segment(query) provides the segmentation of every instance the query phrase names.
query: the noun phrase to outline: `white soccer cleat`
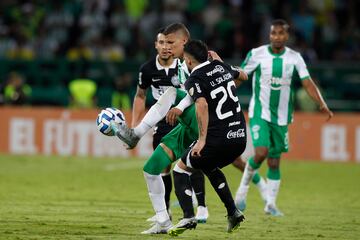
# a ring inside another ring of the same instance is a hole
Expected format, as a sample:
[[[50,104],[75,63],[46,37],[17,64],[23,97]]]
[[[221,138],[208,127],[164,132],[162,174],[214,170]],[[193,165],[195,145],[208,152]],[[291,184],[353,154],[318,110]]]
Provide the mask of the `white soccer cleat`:
[[[242,186],[244,187],[239,187],[236,193],[235,198],[235,204],[237,208],[241,211],[244,211],[246,208],[246,202],[247,194],[249,187],[250,186]]]
[[[148,222],[149,222],[153,223],[157,221],[156,214],[155,215],[145,220]],[[172,219],[172,214],[170,209],[166,210],[168,211],[168,214],[171,221]]]
[[[207,207],[202,206],[198,206],[197,208],[197,212],[195,217],[198,223],[206,223],[207,219],[209,216],[208,210]]]
[[[237,208],[241,211],[244,211],[246,208],[246,199],[240,198],[236,198],[235,200],[235,204]]]
[[[278,217],[284,216],[284,214],[275,206],[277,205],[271,204],[266,204],[265,208],[264,209],[264,210],[266,214]]]
[[[160,222],[156,221],[154,223],[149,229],[142,232],[140,233],[143,234],[164,234],[168,233],[169,229],[172,228],[172,222],[169,220],[168,220],[163,223],[158,223]]]
[[[156,222],[157,221],[156,216],[156,215],[153,216],[145,220],[148,222]]]
[[[128,149],[133,149],[137,144],[140,139],[137,135],[136,136],[133,129],[128,127],[125,123],[116,123],[115,121],[111,121],[110,123],[112,131],[114,134],[116,136],[122,141],[126,144],[128,145]]]

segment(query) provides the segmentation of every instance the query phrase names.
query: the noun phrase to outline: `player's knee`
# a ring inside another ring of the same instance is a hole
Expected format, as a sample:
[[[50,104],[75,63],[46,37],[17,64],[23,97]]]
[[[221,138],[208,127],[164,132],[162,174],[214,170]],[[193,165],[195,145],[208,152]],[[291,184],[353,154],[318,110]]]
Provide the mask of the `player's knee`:
[[[262,162],[268,155],[268,148],[264,147],[258,147],[255,152],[256,158]]]
[[[236,158],[232,164],[233,164],[233,166],[237,168],[243,172],[245,167],[246,163],[242,158],[241,156],[240,156]]]
[[[271,158],[269,157],[267,162],[269,169],[275,170],[279,169],[280,163],[280,159],[278,158]]]
[[[171,169],[171,164],[167,166],[162,172],[163,174],[167,174],[170,173]]]
[[[169,102],[174,103],[176,98],[176,88],[172,87],[169,87],[160,97],[158,101],[158,103]]]

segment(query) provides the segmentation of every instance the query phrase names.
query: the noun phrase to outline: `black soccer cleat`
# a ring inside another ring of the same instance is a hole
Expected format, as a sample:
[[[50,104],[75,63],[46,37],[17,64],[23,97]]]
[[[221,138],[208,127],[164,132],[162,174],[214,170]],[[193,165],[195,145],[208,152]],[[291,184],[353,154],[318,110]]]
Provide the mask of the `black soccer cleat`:
[[[239,228],[241,222],[245,220],[245,218],[242,212],[238,209],[237,208],[233,215],[229,216],[228,217],[228,225],[227,232],[230,233],[234,231]]]

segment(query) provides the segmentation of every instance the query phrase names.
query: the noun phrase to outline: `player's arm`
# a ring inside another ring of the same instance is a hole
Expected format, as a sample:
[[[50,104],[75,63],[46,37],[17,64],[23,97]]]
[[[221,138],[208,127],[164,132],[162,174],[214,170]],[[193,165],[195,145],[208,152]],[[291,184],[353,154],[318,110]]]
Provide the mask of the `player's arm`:
[[[313,100],[319,104],[320,110],[322,112],[327,114],[328,116],[327,121],[331,119],[333,117],[333,113],[329,109],[320,92],[318,88],[315,84],[311,78],[306,65],[303,59],[300,54],[298,54],[297,59],[295,66],[299,76],[302,81],[302,84],[305,89],[309,95]]]
[[[178,105],[169,110],[169,111],[166,116],[166,122],[173,126],[176,124],[177,120],[178,117],[182,114],[184,110],[192,104],[193,104],[193,101],[191,97],[188,94],[181,100]]]
[[[236,66],[232,66],[225,63],[224,62],[218,54],[214,51],[210,50],[209,52],[208,50],[208,57],[210,61],[217,60],[227,65],[231,68],[230,70],[234,78],[234,81],[237,88],[243,81],[249,80],[248,79],[248,74],[241,68]]]
[[[148,73],[147,69],[146,64],[145,64],[140,67],[138,79],[138,84],[136,93],[134,99],[133,104],[132,119],[131,126],[134,127],[138,124],[140,123],[146,112],[145,106],[146,98],[146,93],[152,82],[151,76]]]
[[[138,86],[137,88],[136,95],[135,95],[133,103],[132,120],[131,126],[134,127],[139,123],[145,114],[146,110],[145,107],[146,97],[146,93],[147,89],[143,89]]]
[[[200,156],[200,153],[204,146],[206,142],[207,133],[208,125],[208,105],[204,94],[205,94],[203,89],[202,91],[203,85],[202,87],[201,81],[199,81],[191,76],[190,76],[188,80],[185,82],[185,87],[188,92],[190,97],[192,98],[195,103],[195,112],[198,124],[199,133],[199,137],[198,140],[194,146],[192,152],[192,156]]]
[[[320,111],[327,114],[328,116],[327,121],[331,119],[333,116],[333,112],[329,109],[320,92],[318,88],[311,78],[310,77],[303,80],[302,79],[302,84],[305,89],[309,95],[314,101],[318,103]]]
[[[239,68],[240,73],[238,78],[235,78],[234,76],[236,88],[237,87],[244,81],[248,80],[248,75],[249,75],[255,71],[259,64],[255,57],[254,56],[254,50],[250,50],[252,51],[249,51],[245,59]]]
[[[206,99],[203,97],[201,97],[196,99],[195,103],[196,111],[196,116],[198,124],[199,133],[199,137],[198,140],[194,146],[192,150],[192,155],[194,156],[198,156],[202,155],[200,153],[204,146],[205,146],[207,134],[208,124],[208,117],[209,119],[208,110],[208,105]]]
[[[248,79],[248,75],[244,70],[239,67],[231,66],[232,74],[234,76],[234,80],[236,87],[240,86],[242,82],[247,81]]]

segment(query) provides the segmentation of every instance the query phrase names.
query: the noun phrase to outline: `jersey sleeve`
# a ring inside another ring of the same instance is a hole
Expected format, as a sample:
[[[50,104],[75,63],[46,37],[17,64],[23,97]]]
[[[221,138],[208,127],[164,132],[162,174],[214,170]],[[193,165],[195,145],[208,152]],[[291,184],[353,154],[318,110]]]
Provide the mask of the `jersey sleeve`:
[[[205,97],[204,87],[203,87],[198,79],[194,78],[195,77],[190,77],[185,83],[185,87],[189,95],[190,95],[194,102],[199,98],[201,97]]]
[[[295,66],[297,71],[299,75],[299,78],[302,80],[306,80],[304,79],[310,78],[310,74],[309,73],[306,65],[304,61],[304,60],[300,54],[298,54],[297,60]]]
[[[224,67],[230,72],[234,79],[237,79],[239,77],[240,71],[241,70],[240,67],[230,65],[226,63],[223,63]]]
[[[241,65],[241,68],[248,74],[250,74],[257,68],[258,64],[253,55],[253,50],[251,50],[247,55],[244,61]]]
[[[145,89],[149,88],[152,82],[152,80],[149,74],[144,66],[141,66],[139,72],[138,81],[138,85],[140,88]]]

